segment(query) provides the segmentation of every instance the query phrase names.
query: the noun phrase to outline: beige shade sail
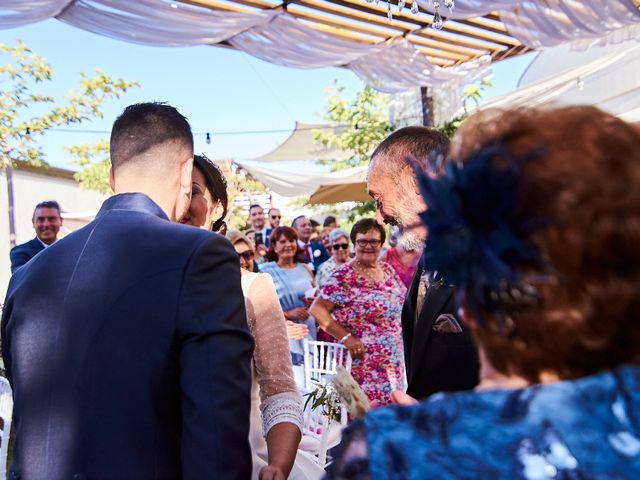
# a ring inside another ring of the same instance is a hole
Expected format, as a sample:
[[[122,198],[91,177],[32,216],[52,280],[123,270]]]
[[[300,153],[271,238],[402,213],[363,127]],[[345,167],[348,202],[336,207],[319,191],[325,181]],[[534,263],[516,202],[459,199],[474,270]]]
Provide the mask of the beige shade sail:
[[[367,191],[366,178],[367,166],[362,166],[331,173],[332,177],[323,182],[311,196],[309,200],[309,204],[330,204],[353,201],[364,202],[372,200]]]
[[[289,137],[280,145],[272,151],[259,157],[252,159],[254,161],[267,162],[321,160],[344,160],[350,158],[351,155],[337,148],[325,147],[314,139],[314,132],[321,130],[328,130],[339,136],[346,127],[336,127],[324,124],[315,124],[296,122],[295,128]]]

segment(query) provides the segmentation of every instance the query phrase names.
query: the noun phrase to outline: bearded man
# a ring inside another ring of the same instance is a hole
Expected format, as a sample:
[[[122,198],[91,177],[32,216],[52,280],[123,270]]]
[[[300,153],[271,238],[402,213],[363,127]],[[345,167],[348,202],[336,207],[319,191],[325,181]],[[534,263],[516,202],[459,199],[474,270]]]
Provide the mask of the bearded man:
[[[479,366],[477,352],[468,327],[458,316],[455,301],[455,288],[447,283],[446,278],[438,278],[438,273],[424,270],[424,254],[410,286],[402,312],[403,339],[408,383],[407,394],[420,400],[435,392],[472,389],[478,382]],[[415,158],[419,168],[428,174],[438,174],[449,146],[449,141],[446,136],[434,130],[415,126],[400,129],[388,136],[376,149],[372,155],[367,177],[368,191],[376,202],[378,222],[400,226],[403,246],[408,249],[429,248],[426,229],[418,217],[427,207],[419,189],[415,172],[408,156]]]

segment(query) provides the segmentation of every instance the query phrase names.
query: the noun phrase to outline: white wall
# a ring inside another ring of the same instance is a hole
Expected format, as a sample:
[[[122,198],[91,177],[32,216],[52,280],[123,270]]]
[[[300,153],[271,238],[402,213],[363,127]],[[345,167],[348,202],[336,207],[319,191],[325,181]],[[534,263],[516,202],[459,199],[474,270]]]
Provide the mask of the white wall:
[[[86,212],[96,213],[107,196],[91,190],[82,190],[74,180],[28,171],[14,170],[13,180],[14,192],[14,212],[16,227],[16,240],[17,244],[23,243],[33,238],[35,234],[31,221],[34,208],[37,203],[47,200],[55,200],[59,202],[63,213]],[[10,277],[8,205],[6,176],[3,170],[0,174],[0,302],[3,302]],[[70,221],[63,225],[59,238],[70,231],[81,226],[82,222]]]

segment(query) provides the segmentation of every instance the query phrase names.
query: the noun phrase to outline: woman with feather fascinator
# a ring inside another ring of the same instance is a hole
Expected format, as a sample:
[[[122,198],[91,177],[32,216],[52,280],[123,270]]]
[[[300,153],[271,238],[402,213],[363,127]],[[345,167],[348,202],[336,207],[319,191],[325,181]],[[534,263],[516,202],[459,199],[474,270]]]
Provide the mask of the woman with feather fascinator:
[[[467,120],[455,136],[445,175],[436,179],[421,177],[421,187],[428,209],[421,217],[430,232],[426,247],[428,268],[439,272],[458,287],[460,312],[472,329],[480,351],[481,367],[480,384],[473,391],[435,394],[418,404],[375,409],[348,429],[328,477],[336,479],[437,478],[476,479],[561,479],[640,478],[640,203],[640,130],[591,106],[481,113]]]

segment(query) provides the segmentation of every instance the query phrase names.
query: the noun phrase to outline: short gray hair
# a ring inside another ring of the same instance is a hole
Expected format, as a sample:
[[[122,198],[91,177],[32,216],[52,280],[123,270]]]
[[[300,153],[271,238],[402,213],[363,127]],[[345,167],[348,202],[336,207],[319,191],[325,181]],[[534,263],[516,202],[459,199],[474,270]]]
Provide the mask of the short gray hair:
[[[338,228],[334,228],[329,234],[329,238],[330,244],[333,244],[339,238],[343,236],[348,240],[349,240],[349,236],[347,232],[342,229]]]
[[[375,163],[381,171],[397,181],[400,172],[407,163],[406,156],[411,155],[416,158],[425,171],[429,170],[439,171],[448,152],[450,143],[449,139],[443,134],[433,129],[421,126],[410,126],[397,130],[384,139],[374,151],[371,157],[370,173]]]

